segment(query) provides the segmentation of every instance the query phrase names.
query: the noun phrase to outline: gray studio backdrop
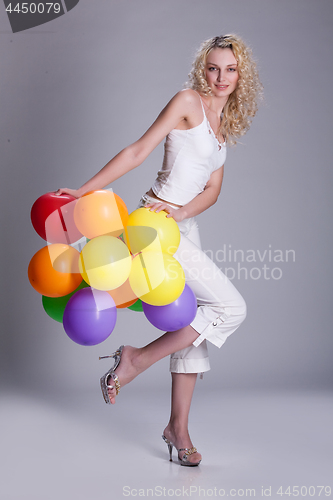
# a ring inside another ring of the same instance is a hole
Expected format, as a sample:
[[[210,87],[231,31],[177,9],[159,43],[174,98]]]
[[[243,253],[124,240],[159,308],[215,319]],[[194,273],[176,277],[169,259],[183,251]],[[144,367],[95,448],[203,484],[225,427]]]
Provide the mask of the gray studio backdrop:
[[[79,347],[67,337],[61,325],[48,317],[42,307],[41,298],[28,283],[27,270],[30,259],[45,243],[34,231],[30,222],[30,210],[34,201],[44,193],[62,187],[79,187],[121,149],[142,135],[168,101],[186,81],[194,53],[201,41],[214,35],[232,32],[240,34],[252,47],[265,89],[265,100],[249,132],[234,149],[229,149],[222,192],[217,204],[199,217],[203,247],[213,255],[217,264],[228,273],[248,303],[248,318],[220,350],[210,345],[212,370],[202,382],[211,387],[267,389],[330,389],[332,382],[331,270],[331,210],[332,152],[331,129],[332,103],[332,2],[328,0],[267,1],[259,0],[181,0],[150,0],[98,1],[80,0],[79,4],[67,14],[45,25],[13,34],[2,5],[0,11],[1,204],[1,383],[5,388],[44,392],[98,389],[98,379],[107,367],[97,357],[112,351],[122,343],[145,344],[159,334],[139,312],[119,311],[117,326],[108,340],[96,347]],[[142,193],[148,190],[161,163],[163,147],[162,143],[141,166],[113,184],[114,191],[124,199],[130,211],[134,210]],[[164,360],[141,376],[145,386],[156,387],[169,384],[168,360]]]

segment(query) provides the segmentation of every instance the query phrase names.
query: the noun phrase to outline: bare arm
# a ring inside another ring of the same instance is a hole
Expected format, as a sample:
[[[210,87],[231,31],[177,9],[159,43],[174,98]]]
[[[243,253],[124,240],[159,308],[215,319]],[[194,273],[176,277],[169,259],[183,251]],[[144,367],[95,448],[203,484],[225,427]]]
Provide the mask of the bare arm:
[[[141,138],[137,141],[124,149],[113,158],[95,175],[77,190],[63,189],[58,190],[56,194],[68,193],[76,197],[79,197],[88,192],[93,190],[102,189],[131,170],[140,165],[165,137],[173,129],[183,120],[187,120],[192,118],[192,113],[197,104],[197,96],[193,95],[193,91],[182,91],[176,94],[162,111],[156,120]]]
[[[187,218],[193,217],[201,213],[216,203],[221,190],[224,171],[224,166],[223,166],[212,173],[210,178],[205,187],[204,191],[198,195],[188,203],[179,209],[175,209],[166,203],[151,203],[145,206],[150,207],[150,209],[157,212],[164,210],[169,213],[168,217],[173,217],[178,223]]]

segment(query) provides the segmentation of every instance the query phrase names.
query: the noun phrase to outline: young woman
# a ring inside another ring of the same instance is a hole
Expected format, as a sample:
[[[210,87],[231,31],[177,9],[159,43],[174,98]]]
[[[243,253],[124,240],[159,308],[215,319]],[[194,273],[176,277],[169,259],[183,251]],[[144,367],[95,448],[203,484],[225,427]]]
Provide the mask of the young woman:
[[[168,447],[171,461],[173,445],[178,451],[178,457],[181,465],[195,466],[201,462],[201,456],[193,446],[188,431],[188,417],[197,374],[210,370],[206,340],[219,347],[225,342],[226,338],[238,328],[246,316],[246,304],[234,286],[201,249],[198,228],[194,217],[216,203],[221,189],[227,144],[231,144],[248,130],[252,119],[256,113],[261,86],[250,50],[237,35],[227,35],[213,38],[203,43],[194,61],[188,88],[176,94],[165,107],[152,125],[140,139],[124,149],[110,161],[93,177],[79,189],[58,189],[57,194],[68,193],[77,198],[90,191],[103,188],[142,163],[157,145],[166,137],[163,165],[153,185],[140,201],[140,206],[145,206],[157,212],[164,209],[178,224],[181,234],[181,242],[175,256],[184,269],[186,280],[197,297],[198,305],[196,317],[190,325],[177,331],[168,332],[144,347],[121,346],[112,356],[116,360],[113,367],[100,381],[106,403],[114,404],[120,388],[128,383],[153,364],[167,355],[171,355],[170,370],[172,374],[172,393],[171,416],[162,436]]]

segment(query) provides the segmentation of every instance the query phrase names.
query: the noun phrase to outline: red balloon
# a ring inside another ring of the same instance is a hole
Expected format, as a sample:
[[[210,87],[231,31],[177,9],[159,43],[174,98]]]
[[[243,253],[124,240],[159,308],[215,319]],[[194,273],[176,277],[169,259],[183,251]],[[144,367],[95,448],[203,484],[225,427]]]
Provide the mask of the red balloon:
[[[67,194],[57,195],[52,191],[43,195],[36,200],[31,209],[31,220],[34,228],[39,235],[45,240],[50,243],[57,243],[70,244],[75,242],[80,239],[83,235],[77,228],[75,224],[73,214],[77,199],[72,196]]]

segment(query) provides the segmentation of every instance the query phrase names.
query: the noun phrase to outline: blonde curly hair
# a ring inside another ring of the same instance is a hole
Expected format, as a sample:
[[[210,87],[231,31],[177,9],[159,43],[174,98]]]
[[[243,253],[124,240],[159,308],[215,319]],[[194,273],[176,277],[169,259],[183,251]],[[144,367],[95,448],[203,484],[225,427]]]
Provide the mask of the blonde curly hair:
[[[196,55],[186,86],[195,90],[205,96],[213,95],[205,77],[205,69],[208,54],[215,48],[230,48],[236,58],[239,77],[236,89],[230,95],[223,110],[223,114],[218,131],[219,135],[223,136],[228,144],[235,144],[237,138],[245,134],[250,127],[252,120],[256,113],[258,108],[258,103],[262,96],[262,91],[263,87],[259,79],[257,68],[252,56],[252,52],[250,48],[246,46],[242,39],[238,36],[233,34],[222,36],[218,36],[204,41]]]

